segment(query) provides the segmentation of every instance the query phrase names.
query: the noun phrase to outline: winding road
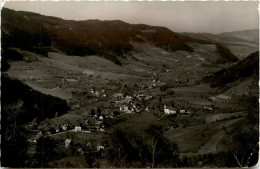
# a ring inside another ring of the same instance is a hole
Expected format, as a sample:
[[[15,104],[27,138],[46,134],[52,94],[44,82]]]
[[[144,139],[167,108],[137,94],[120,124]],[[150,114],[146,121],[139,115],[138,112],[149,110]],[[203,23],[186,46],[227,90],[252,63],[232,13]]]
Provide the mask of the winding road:
[[[198,150],[198,153],[212,153],[217,151],[217,145],[224,136],[225,134],[225,133],[223,130],[217,133],[203,146]],[[220,126],[218,127],[221,128],[223,126],[228,127],[235,123],[236,122],[237,122],[245,118],[246,117],[241,117],[243,118],[239,118],[227,121],[227,122]]]

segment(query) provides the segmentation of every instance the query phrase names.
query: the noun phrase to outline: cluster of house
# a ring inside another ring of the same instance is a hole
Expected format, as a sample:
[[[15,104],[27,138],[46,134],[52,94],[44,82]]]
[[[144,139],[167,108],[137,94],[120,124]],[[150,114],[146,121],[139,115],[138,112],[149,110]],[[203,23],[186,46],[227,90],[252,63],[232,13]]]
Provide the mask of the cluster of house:
[[[102,89],[101,91],[96,91],[92,89],[91,88],[90,93],[96,96],[97,97],[107,97],[107,95],[105,91],[105,90]]]
[[[65,139],[64,143],[65,145],[64,146],[65,148],[69,148],[71,145],[73,141],[71,140],[73,139]],[[102,145],[97,145],[96,147],[96,151],[99,151],[104,150],[105,147]],[[77,151],[81,154],[83,155],[84,153],[85,152],[81,149],[83,148],[78,148]],[[87,145],[90,145],[88,142]]]
[[[164,105],[164,114],[167,115],[177,114],[177,112],[176,110],[172,110],[166,107],[168,106]],[[180,109],[178,112],[180,115],[190,115],[191,113],[191,111],[183,109]]]
[[[56,133],[58,133],[62,131],[67,131],[68,129],[68,124],[62,124],[64,125],[59,125],[56,129]]]
[[[87,130],[91,131],[95,131],[99,130],[100,131],[104,131],[104,116],[102,115],[99,116],[95,115],[93,117],[89,117],[85,122],[85,126],[87,129]]]
[[[33,143],[37,143],[37,141],[42,135],[41,131],[40,133],[39,131],[37,134],[32,137],[28,139],[28,142]]]
[[[137,104],[134,103],[133,98],[138,99],[136,100],[141,100],[143,99],[147,101],[153,98],[152,96],[149,96],[141,94],[134,94],[134,96],[128,96],[124,97],[122,93],[116,93],[115,95],[114,93],[114,98],[115,98],[118,100],[114,102],[119,105],[119,111],[125,113],[131,113],[135,114],[136,113],[140,113],[143,109],[148,110],[148,108],[146,108],[140,105],[140,102],[139,105],[138,107]]]
[[[120,112],[129,113],[136,114],[134,113],[139,113],[142,111],[138,108],[137,107],[135,104],[129,104],[131,105],[126,105],[120,106],[119,111],[120,109]]]
[[[121,100],[119,101],[115,102],[119,104],[119,111],[125,113],[131,113],[133,114],[141,112],[143,110],[149,111],[149,108],[140,105],[141,103],[138,104],[141,106],[136,106],[138,105],[133,103],[133,98],[136,98],[137,100],[141,100],[143,99],[147,101],[153,99],[153,96],[151,96],[140,94],[134,94],[134,96],[133,97],[129,96],[124,97],[122,93],[117,93],[113,95],[115,98]],[[165,115],[178,114],[183,115],[187,115],[191,114],[191,111],[183,109],[174,110],[174,108],[171,109],[164,105],[164,113]]]
[[[171,110],[166,107],[166,105],[164,105],[164,112],[166,115],[175,114],[176,114],[176,111],[175,110]]]

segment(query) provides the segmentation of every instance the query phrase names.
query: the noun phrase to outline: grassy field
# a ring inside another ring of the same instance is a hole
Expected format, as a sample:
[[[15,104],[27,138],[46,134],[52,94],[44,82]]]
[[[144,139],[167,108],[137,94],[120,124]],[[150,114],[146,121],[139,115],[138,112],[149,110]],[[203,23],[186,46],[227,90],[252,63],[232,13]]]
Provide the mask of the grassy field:
[[[152,112],[148,111],[145,111],[135,115],[127,114],[120,117],[127,119],[122,122],[116,124],[112,126],[107,130],[112,131],[114,129],[120,128],[123,129],[130,129],[135,131],[142,130],[143,130],[151,124],[153,124],[157,122],[158,121],[156,117],[154,116]]]
[[[180,127],[175,129],[171,129],[171,130],[166,132],[165,135],[168,139],[176,143],[177,143],[180,152],[190,152],[194,153],[201,152],[201,148],[206,145],[207,146],[205,149],[209,149],[214,152],[219,141],[220,141],[224,134],[224,132],[222,132],[221,126],[224,126],[229,127],[229,126],[242,119],[232,119],[234,120],[230,120],[222,121],[210,124],[200,125],[190,127],[182,128]],[[208,145],[207,142],[211,142]],[[215,140],[215,139],[220,139],[216,141]],[[204,151],[204,147],[203,150]]]
[[[74,167],[80,168],[84,168],[86,167],[85,158],[84,156],[68,156],[70,157],[66,157],[56,161],[53,162],[49,165],[52,166],[53,164],[53,167],[58,168],[76,168]]]
[[[63,142],[67,139],[71,139],[73,142],[74,143],[84,145],[86,144],[88,140],[94,140],[95,144],[100,145],[102,143],[103,139],[103,135],[100,133],[89,133],[83,132],[67,131],[69,132],[65,132],[51,135],[48,137],[51,137],[55,139],[61,141],[59,142]]]
[[[232,117],[235,118],[241,116],[239,117],[246,116],[247,116],[248,113],[245,111],[243,112],[229,113],[225,113],[211,114],[206,117],[206,123],[209,123],[221,120],[232,118]]]
[[[232,125],[229,126],[229,129],[231,129],[238,126],[243,126],[247,125],[248,122],[246,118],[241,118],[241,120],[239,120],[235,121]],[[221,137],[221,138],[217,144],[216,147],[217,151],[222,151],[226,149],[227,148],[224,144],[224,137]]]

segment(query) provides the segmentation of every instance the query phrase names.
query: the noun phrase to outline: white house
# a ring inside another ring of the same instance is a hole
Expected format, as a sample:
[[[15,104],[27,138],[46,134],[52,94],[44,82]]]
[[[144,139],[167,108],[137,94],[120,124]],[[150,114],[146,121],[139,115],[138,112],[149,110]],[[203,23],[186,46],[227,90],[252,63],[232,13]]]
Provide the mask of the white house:
[[[100,96],[100,92],[98,91],[97,90],[94,94],[98,97]]]
[[[164,109],[164,113],[167,114],[176,114],[176,111],[168,109]]]
[[[71,140],[72,139],[66,139],[65,142],[65,146],[66,148],[70,146]]]
[[[165,104],[164,107],[164,113],[169,115],[170,114],[176,114],[176,111],[168,109],[167,108]]]
[[[97,146],[97,151],[99,151],[105,148],[103,147],[105,146]]]
[[[212,110],[212,108],[210,107],[204,106],[204,109]]]
[[[68,126],[69,125],[65,124],[61,126],[63,130],[63,131],[67,131]]]
[[[115,98],[123,98],[123,94],[121,93],[117,93],[113,95]]]
[[[120,106],[120,111],[126,112],[127,113],[131,113],[131,111],[130,111],[128,106],[124,105],[122,106]]]
[[[99,116],[99,120],[102,121],[104,119],[103,116]]]
[[[79,126],[75,126],[75,132],[79,132],[82,131],[81,127]]]
[[[185,113],[186,112],[183,108],[182,110],[181,108],[180,113]]]
[[[82,149],[83,148],[78,148],[78,150],[77,151],[81,154],[83,155],[84,153]]]

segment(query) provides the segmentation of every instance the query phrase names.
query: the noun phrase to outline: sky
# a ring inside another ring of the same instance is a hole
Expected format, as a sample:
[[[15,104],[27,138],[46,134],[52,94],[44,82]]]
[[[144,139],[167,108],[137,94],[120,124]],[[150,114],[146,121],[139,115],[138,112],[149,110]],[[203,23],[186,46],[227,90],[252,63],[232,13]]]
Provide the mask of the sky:
[[[235,31],[253,29],[259,29],[258,6],[258,2],[248,2],[244,1],[236,2],[163,2],[143,2],[137,1],[133,2],[108,2],[104,1],[76,2],[67,1],[63,2],[31,2],[27,1],[25,2],[7,2],[4,7],[21,11],[29,11],[38,13],[49,16],[54,16],[71,20],[86,20],[90,19],[109,20],[121,20],[129,23],[136,24],[141,23],[156,26],[164,26],[176,32],[197,32],[218,33]]]

